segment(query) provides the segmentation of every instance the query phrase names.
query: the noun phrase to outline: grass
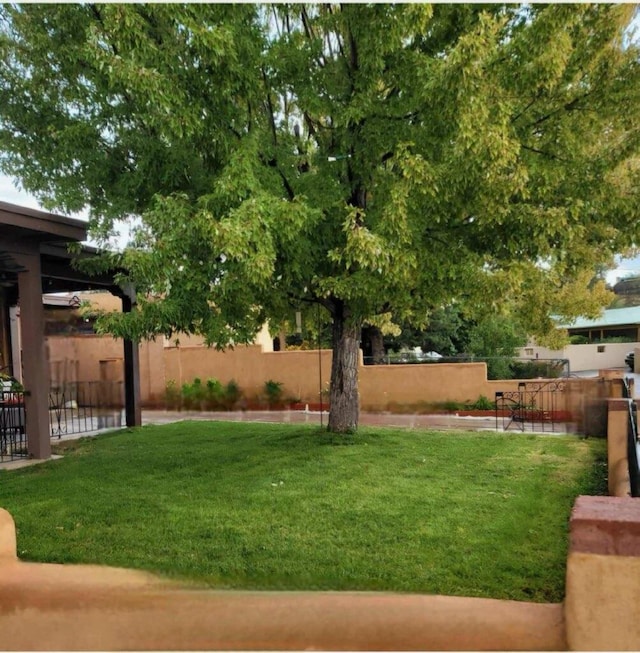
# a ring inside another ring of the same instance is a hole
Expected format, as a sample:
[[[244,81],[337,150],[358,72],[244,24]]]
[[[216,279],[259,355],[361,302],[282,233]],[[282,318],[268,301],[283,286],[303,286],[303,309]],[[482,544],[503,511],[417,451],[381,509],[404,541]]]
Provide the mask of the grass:
[[[10,511],[17,523],[19,556],[24,560],[71,563],[96,563],[145,569],[208,587],[256,589],[387,590],[558,602],[563,597],[569,514],[576,495],[602,493],[606,470],[604,442],[565,436],[529,436],[521,434],[430,432],[365,428],[350,438],[333,437],[310,426],[270,424],[183,422],[162,426],[153,426],[67,443],[64,459],[0,474],[0,505]]]

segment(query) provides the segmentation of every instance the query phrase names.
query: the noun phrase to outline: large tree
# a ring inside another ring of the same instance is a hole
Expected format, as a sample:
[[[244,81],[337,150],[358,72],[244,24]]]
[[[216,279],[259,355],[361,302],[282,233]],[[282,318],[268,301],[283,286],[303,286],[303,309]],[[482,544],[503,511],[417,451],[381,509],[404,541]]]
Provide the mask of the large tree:
[[[552,314],[567,318],[596,311],[605,301],[601,284],[589,288],[590,270],[637,240],[638,168],[627,164],[638,154],[640,80],[637,49],[626,32],[635,11],[630,5],[425,5],[421,4],[235,5],[118,5],[70,4],[66,5],[4,5],[0,10],[0,167],[54,210],[75,211],[89,207],[95,233],[106,235],[116,219],[141,219],[134,246],[120,255],[139,294],[138,311],[103,322],[113,333],[138,338],[173,331],[201,332],[220,346],[247,341],[265,319],[279,320],[295,306],[318,303],[329,312],[333,326],[330,429],[345,433],[358,423],[358,346],[361,325],[382,315],[424,323],[424,316],[455,299],[468,312],[499,313],[505,299],[532,335],[552,332]]]

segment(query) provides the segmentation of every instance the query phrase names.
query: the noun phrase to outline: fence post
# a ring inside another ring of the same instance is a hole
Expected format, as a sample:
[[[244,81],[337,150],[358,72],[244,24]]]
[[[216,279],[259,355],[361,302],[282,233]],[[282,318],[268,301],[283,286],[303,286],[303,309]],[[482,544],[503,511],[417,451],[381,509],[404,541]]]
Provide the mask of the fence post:
[[[565,606],[565,620],[569,650],[640,650],[640,592],[640,505],[637,499],[626,497],[594,497],[580,496],[575,503],[570,522],[570,549],[567,564],[567,576]]]

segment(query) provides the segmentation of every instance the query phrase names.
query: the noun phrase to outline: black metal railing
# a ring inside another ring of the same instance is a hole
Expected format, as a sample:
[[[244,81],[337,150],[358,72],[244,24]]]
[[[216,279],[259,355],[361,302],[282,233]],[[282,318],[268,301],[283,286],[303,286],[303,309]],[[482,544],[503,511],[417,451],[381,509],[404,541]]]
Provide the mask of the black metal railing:
[[[560,380],[535,382],[522,382],[518,384],[518,390],[514,391],[495,392],[495,404],[496,430],[508,431],[512,426],[524,432],[527,430],[531,431],[554,432],[559,424],[567,421],[569,417],[564,405],[563,395],[565,388],[565,382]]]
[[[631,497],[640,497],[640,486],[639,449],[640,445],[638,437],[637,414],[637,407],[632,395],[627,379],[623,378],[623,397],[628,399],[628,415],[627,438],[627,455],[630,484]]]
[[[52,386],[49,396],[49,406],[51,437],[60,438],[66,435],[86,433],[107,428],[117,428],[122,426],[122,416],[124,405],[124,390],[122,382],[101,381],[77,382],[65,383],[58,386]]]
[[[472,362],[483,362],[487,364],[489,378],[494,380],[505,379],[535,379],[539,378],[552,379],[570,376],[570,365],[568,359],[518,359],[511,357],[484,357],[467,354],[460,354],[453,356],[440,356],[411,352],[389,352],[378,357],[363,356],[363,365],[398,365],[417,364],[422,365],[467,363]]]
[[[10,461],[28,457],[26,435],[26,417],[24,400],[25,392],[20,390],[8,390],[2,389],[0,393],[0,462]]]

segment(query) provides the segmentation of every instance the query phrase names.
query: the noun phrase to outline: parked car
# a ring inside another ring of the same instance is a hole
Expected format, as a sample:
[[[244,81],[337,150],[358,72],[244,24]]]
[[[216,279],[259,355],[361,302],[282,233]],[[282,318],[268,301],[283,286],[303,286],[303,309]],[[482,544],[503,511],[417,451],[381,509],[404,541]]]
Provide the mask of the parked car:
[[[625,362],[630,369],[631,372],[634,372],[634,364],[635,364],[634,360],[635,356],[633,351],[629,352],[625,358]]]

